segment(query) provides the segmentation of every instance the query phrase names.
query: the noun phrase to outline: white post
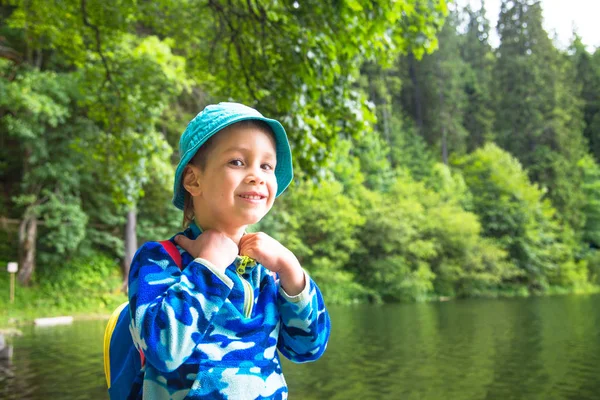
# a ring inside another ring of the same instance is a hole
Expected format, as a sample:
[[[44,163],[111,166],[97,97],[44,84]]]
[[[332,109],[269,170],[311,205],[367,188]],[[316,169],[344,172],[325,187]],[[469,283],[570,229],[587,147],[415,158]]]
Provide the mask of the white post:
[[[16,262],[9,262],[7,266],[7,271],[11,274],[10,279],[10,304],[14,303],[15,289],[15,276],[18,270],[18,263]]]

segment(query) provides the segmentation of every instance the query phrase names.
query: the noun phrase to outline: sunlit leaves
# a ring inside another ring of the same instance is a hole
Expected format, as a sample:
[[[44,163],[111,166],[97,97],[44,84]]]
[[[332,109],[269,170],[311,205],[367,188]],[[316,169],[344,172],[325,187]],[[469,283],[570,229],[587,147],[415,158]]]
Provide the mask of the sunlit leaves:
[[[577,267],[573,260],[574,243],[571,230],[556,219],[556,211],[545,197],[545,193],[536,185],[531,183],[526,173],[516,159],[491,143],[456,162],[461,169],[472,195],[473,211],[480,216],[484,235],[491,238],[495,238],[508,253],[511,261],[527,275],[526,285],[535,290],[544,288],[551,283],[566,285],[573,284],[576,275],[571,275],[572,270]]]

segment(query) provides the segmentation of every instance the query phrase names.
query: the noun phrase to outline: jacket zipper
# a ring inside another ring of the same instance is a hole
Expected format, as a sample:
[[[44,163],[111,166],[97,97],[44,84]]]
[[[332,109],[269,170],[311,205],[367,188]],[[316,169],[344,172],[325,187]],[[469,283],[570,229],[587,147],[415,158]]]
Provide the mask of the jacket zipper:
[[[251,316],[253,307],[254,298],[254,294],[252,288],[250,284],[244,277],[240,276],[241,279],[244,287],[244,309],[245,317],[248,318]]]
[[[242,282],[244,293],[244,304],[243,309],[245,317],[248,318],[251,316],[253,308],[254,298],[254,293],[251,285],[243,276],[247,267],[253,266],[257,262],[251,258],[247,256],[239,256],[236,260],[236,271]]]

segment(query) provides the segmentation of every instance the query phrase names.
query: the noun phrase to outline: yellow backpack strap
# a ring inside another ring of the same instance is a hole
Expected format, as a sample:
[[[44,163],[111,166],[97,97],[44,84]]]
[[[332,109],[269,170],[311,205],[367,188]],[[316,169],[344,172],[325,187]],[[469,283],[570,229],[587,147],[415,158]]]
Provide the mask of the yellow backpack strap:
[[[104,337],[103,355],[104,357],[104,370],[108,388],[110,388],[111,383],[110,376],[110,344],[113,332],[117,323],[119,317],[123,309],[128,305],[128,301],[121,304],[111,315],[109,319],[105,330]]]

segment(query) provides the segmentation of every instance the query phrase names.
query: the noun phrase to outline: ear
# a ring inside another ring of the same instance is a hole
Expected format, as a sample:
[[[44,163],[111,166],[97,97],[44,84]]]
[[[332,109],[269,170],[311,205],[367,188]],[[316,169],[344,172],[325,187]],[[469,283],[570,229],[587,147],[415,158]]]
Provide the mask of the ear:
[[[191,196],[198,196],[202,193],[201,182],[201,172],[198,167],[190,164],[185,167],[182,180],[182,183],[185,189],[189,192]]]

